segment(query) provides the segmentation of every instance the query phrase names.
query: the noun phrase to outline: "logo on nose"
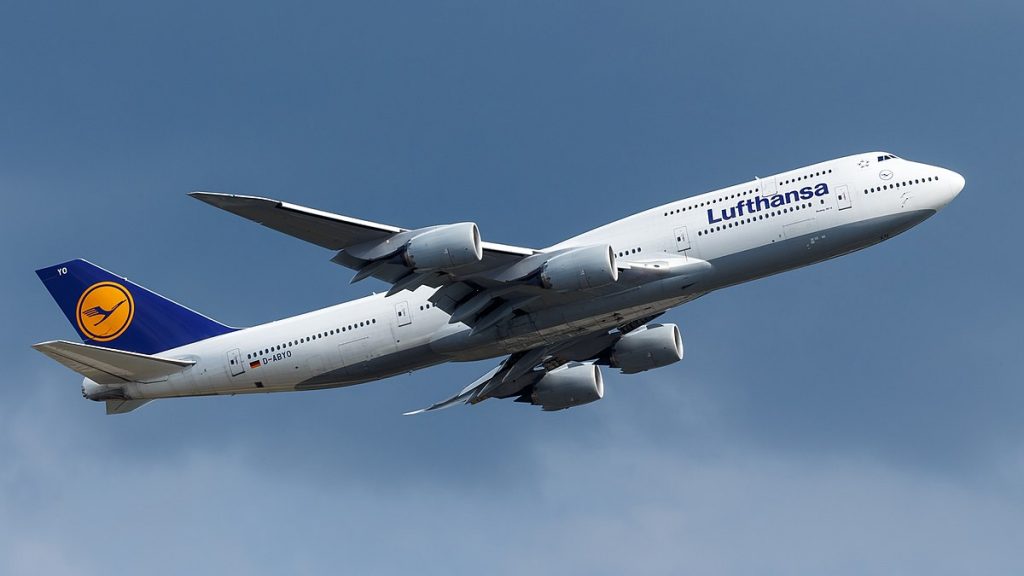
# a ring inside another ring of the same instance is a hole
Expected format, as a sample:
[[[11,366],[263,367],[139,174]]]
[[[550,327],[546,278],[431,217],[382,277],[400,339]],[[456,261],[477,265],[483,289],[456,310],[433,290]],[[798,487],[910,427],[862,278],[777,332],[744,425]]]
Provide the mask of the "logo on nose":
[[[129,327],[134,316],[134,301],[130,292],[123,285],[113,282],[101,282],[92,285],[84,291],[79,299],[76,311],[77,325],[82,334],[95,341],[105,342],[116,339]]]

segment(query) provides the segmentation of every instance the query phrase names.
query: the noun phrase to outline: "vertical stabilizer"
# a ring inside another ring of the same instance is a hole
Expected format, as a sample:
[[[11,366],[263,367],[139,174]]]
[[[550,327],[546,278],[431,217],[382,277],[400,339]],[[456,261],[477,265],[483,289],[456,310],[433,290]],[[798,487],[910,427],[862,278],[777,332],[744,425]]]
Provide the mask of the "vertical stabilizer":
[[[235,330],[84,260],[78,259],[37,270],[37,274],[85,344],[144,354],[152,354],[230,332]]]

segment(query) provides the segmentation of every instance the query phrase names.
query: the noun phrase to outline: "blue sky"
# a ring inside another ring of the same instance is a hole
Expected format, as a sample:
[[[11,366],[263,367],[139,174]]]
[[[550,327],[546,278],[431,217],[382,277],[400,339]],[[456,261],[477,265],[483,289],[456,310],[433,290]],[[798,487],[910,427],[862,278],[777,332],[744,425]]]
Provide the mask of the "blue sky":
[[[27,3],[0,11],[0,186],[6,318],[20,330],[0,333],[7,391],[0,407],[0,574],[354,573],[767,574],[1019,574],[1024,568],[1024,393],[1017,355],[1021,349],[1020,187],[1024,8],[1015,2],[723,3],[664,2],[371,3]],[[210,208],[184,195],[195,188],[267,196],[406,227],[474,220],[490,241],[540,247],[653,205],[829,158],[876,149],[959,171],[968,187],[945,211],[899,238],[851,256],[710,295],[667,315],[682,327],[688,357],[676,366],[631,377],[608,374],[605,401],[556,414],[499,401],[413,418],[400,414],[446,396],[491,368],[491,362],[444,366],[369,385],[311,393],[161,401],[125,417],[104,417],[101,405],[81,400],[77,376],[28,348],[34,342],[74,335],[32,270],[74,257],[85,257],[229,324],[252,325],[361,296],[383,285],[348,285],[350,272],[328,263],[331,254]]]

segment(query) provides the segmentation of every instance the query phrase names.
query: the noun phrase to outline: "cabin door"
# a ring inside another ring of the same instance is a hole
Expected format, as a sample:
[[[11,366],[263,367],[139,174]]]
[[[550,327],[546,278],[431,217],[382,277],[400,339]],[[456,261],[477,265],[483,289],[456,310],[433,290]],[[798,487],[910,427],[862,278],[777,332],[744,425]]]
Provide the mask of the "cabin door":
[[[852,208],[852,202],[851,195],[846,185],[837,186],[836,192],[838,209],[841,210]]]
[[[674,230],[677,252],[682,252],[691,248],[691,245],[686,226],[677,228]]]
[[[412,320],[407,300],[401,302],[397,303],[395,307],[398,326],[404,326],[410,324]]]
[[[232,377],[233,376],[237,376],[245,372],[244,366],[243,366],[239,349],[234,349],[227,352],[228,366]]]

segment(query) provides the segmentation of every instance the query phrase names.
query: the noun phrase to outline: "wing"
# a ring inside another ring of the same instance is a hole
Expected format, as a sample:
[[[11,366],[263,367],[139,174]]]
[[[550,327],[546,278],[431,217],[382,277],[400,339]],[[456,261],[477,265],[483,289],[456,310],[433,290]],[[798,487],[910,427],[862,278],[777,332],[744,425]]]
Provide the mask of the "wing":
[[[296,205],[272,199],[197,191],[189,194],[194,198],[281,232],[331,250],[341,250],[350,246],[372,240],[382,239],[405,230],[398,227],[366,221]]]
[[[461,223],[412,229],[377,223],[265,198],[206,192],[191,192],[192,197],[265,226],[336,252],[331,261],[356,271],[352,282],[373,277],[391,284],[388,295],[426,285],[439,289],[429,298],[436,306],[450,315],[450,323],[464,323],[477,332],[487,330],[512,317],[518,310],[527,311],[588,297],[583,290],[557,290],[543,284],[541,274],[548,262],[570,252],[585,250],[594,260],[606,264],[608,275],[617,277],[620,270],[633,280],[672,274],[698,274],[710,268],[709,263],[696,259],[664,254],[649,262],[617,262],[608,245],[572,247],[543,251],[482,241],[475,223]],[[566,266],[563,276],[570,283],[585,281],[575,271]]]
[[[506,358],[496,367],[451,397],[425,408],[408,412],[404,415],[414,415],[450,407],[462,403],[473,405],[489,398],[514,398],[518,401],[542,406],[544,410],[556,410],[570,407],[599,399],[603,394],[603,386],[596,364],[610,364],[609,351],[624,335],[646,324],[661,314],[657,314],[622,325],[612,331],[599,331],[553,344],[513,354]],[[578,399],[575,403],[565,404],[538,396],[538,385],[550,374],[570,371],[583,374],[585,381],[591,374],[595,375],[595,394]],[[582,367],[594,364],[589,370]]]
[[[371,276],[392,284],[392,293],[425,285],[436,287],[453,283],[457,279],[472,277],[486,271],[506,267],[538,252],[533,249],[479,241],[479,257],[453,269],[418,269],[398,252],[412,240],[424,237],[427,232],[436,234],[445,226],[436,226],[415,230],[363,220],[266,198],[197,191],[190,193],[192,197],[275,230],[337,252],[332,262],[357,270],[353,283]],[[470,287],[464,290],[456,290],[460,297],[475,291],[477,287]]]
[[[377,223],[265,198],[198,191],[189,194],[194,198],[281,232],[331,250],[342,251],[360,245],[365,245],[385,241],[401,234],[415,231],[390,225]],[[483,254],[480,265],[472,270],[485,269],[507,264],[536,253],[532,249],[486,242],[481,242]],[[342,261],[336,261],[341,264],[349,265]]]
[[[192,197],[275,230],[337,252],[331,261],[355,270],[354,282],[373,276],[392,285],[389,294],[421,286],[446,287],[446,291],[435,295],[434,303],[450,313],[471,299],[472,307],[463,309],[455,321],[473,322],[487,310],[489,326],[497,323],[536,294],[523,295],[521,290],[509,290],[473,300],[476,296],[490,288],[504,286],[505,281],[488,277],[489,272],[507,269],[538,253],[533,249],[479,241],[479,257],[451,269],[418,269],[403,257],[402,249],[415,239],[423,237],[426,232],[436,233],[442,226],[413,230],[359,219],[265,198],[196,191],[191,193]],[[499,314],[494,314],[496,307],[503,307]]]

